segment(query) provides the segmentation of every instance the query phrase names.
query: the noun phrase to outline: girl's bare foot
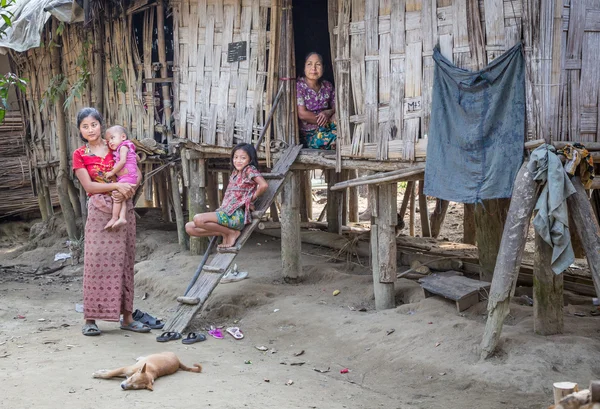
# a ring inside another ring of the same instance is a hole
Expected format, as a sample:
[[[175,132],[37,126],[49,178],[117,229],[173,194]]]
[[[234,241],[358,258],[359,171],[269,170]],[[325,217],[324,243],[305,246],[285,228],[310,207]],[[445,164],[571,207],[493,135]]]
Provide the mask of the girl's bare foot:
[[[119,220],[115,218],[111,218],[106,225],[105,224],[104,230],[109,230],[114,227],[114,226],[117,222]]]
[[[127,224],[127,220],[123,218],[119,218],[112,226],[113,230],[114,229]]]
[[[241,234],[241,231],[235,230],[231,235],[223,236],[223,242],[217,247],[222,248],[227,248],[232,247],[235,245],[236,241]]]

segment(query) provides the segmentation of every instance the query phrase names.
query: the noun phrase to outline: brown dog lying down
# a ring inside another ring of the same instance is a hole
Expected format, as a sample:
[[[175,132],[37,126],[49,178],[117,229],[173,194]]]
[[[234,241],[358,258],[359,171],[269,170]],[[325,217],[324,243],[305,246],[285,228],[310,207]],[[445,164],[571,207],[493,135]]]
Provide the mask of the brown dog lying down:
[[[174,353],[170,352],[165,352],[157,354],[153,354],[146,357],[140,358],[136,364],[112,370],[101,370],[94,373],[92,377],[97,378],[107,379],[115,377],[126,377],[127,379],[121,383],[122,390],[137,389],[146,389],[153,390],[153,384],[155,379],[161,376],[173,374],[180,369],[185,371],[201,373],[202,369],[201,364],[194,364],[194,368],[190,368],[182,364]]]

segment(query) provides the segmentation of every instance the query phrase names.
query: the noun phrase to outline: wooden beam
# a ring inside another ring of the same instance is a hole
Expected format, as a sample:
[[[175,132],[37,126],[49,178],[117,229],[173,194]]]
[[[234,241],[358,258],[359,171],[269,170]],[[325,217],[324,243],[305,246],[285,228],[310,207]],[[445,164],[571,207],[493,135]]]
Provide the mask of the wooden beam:
[[[343,217],[342,206],[344,205],[343,200],[343,192],[334,191],[330,188],[336,184],[341,176],[341,173],[338,173],[334,170],[327,170],[327,174],[328,178],[327,182],[329,187],[327,193],[327,220],[329,227],[329,231],[334,233],[341,234],[341,228],[343,224]]]
[[[341,190],[350,187],[366,185],[388,183],[402,181],[423,180],[425,164],[420,164],[411,168],[398,170],[390,172],[373,174],[373,175],[364,176],[350,180],[338,183],[331,187],[331,190]]]

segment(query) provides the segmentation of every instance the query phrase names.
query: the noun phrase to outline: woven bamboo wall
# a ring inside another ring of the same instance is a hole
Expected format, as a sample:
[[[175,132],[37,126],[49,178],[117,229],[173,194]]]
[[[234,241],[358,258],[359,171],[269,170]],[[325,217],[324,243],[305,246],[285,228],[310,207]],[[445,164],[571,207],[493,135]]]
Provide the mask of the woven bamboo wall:
[[[438,43],[443,55],[460,67],[470,70],[479,70],[523,38],[527,62],[527,105],[529,137],[588,142],[598,140],[599,120],[600,58],[600,0],[507,0],[502,2],[493,0],[329,0],[337,3],[338,19],[335,29],[336,84],[351,84],[345,89],[338,89],[338,107],[343,155],[383,159],[394,158],[413,160],[424,156],[424,145],[418,142],[428,133],[433,75],[432,49]],[[554,21],[563,23],[560,27]]]
[[[271,0],[182,0],[171,2],[174,18],[174,35],[176,43],[174,74],[175,91],[174,110],[177,135],[195,142],[228,147],[238,142],[249,142],[257,137],[264,124],[265,116],[267,69],[267,51],[269,39],[267,28]],[[247,41],[247,60],[238,62],[227,63],[228,43]]]

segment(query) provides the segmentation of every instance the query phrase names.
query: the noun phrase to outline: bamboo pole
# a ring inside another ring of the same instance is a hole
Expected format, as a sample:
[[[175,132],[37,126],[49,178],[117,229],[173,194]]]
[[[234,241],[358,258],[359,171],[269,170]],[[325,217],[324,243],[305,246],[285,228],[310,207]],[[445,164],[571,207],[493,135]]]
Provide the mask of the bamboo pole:
[[[164,0],[157,0],[157,26],[158,48],[158,57],[160,65],[160,72],[161,78],[167,78],[168,74],[165,39],[164,22],[164,16],[165,12],[164,5]],[[163,121],[166,131],[167,142],[169,145],[169,149],[171,149],[171,141],[173,133],[171,125],[172,107],[172,103],[170,97],[170,88],[168,83],[163,83],[161,88],[163,101]]]
[[[527,161],[522,166],[515,180],[514,189],[498,255],[491,285],[488,303],[488,316],[481,346],[481,358],[486,359],[493,354],[499,341],[504,321],[510,310],[510,299],[514,293],[523,253],[528,233],[530,221],[538,195],[536,182],[533,178],[533,174],[527,169]]]

